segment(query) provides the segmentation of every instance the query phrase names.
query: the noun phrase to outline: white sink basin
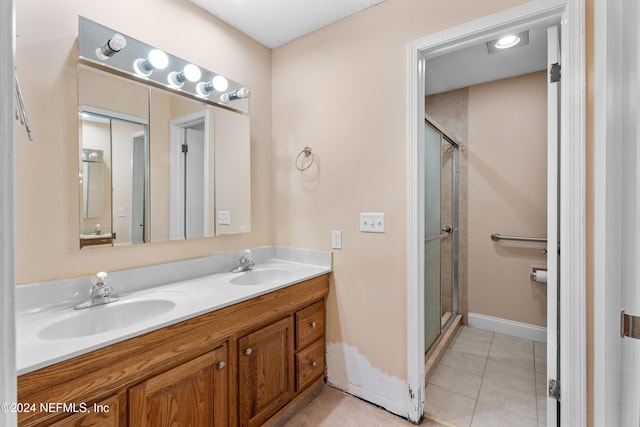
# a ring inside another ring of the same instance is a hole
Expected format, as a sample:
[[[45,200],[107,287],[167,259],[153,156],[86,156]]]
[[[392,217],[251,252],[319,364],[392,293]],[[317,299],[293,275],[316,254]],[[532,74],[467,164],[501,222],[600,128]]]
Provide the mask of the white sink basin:
[[[230,283],[237,285],[258,285],[271,284],[289,279],[294,273],[290,270],[278,268],[267,268],[265,269],[256,269],[241,273],[237,273],[238,275],[230,280]]]
[[[80,310],[74,310],[72,314],[45,327],[39,331],[38,337],[47,340],[61,340],[89,336],[127,327],[165,314],[176,308],[176,303],[168,299],[161,299],[157,298],[118,301],[113,303]]]

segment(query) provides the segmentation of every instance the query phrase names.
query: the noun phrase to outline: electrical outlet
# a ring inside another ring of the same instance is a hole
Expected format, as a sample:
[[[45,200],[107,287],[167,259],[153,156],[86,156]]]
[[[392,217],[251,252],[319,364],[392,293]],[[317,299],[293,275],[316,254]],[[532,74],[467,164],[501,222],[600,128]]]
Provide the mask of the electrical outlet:
[[[385,233],[385,226],[384,213],[360,213],[360,232]]]
[[[231,216],[230,211],[218,211],[218,224],[225,225],[230,225],[231,223]]]
[[[343,232],[334,230],[333,232],[332,230],[332,248],[335,249],[341,249],[342,247],[342,233]]]

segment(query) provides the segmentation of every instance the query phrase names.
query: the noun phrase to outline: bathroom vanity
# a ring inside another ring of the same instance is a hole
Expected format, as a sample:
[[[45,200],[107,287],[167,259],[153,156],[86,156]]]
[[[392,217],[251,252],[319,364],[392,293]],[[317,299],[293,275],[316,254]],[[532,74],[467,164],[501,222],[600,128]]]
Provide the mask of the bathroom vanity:
[[[49,365],[44,362],[33,362],[18,379],[18,399],[23,405],[19,414],[19,426],[70,426],[89,425],[112,426],[155,426],[174,425],[255,426],[264,425],[325,378],[325,302],[329,288],[329,269],[276,261],[266,268],[258,264],[253,272],[218,274],[178,283],[141,297],[124,297],[112,305],[126,304],[127,299],[149,299],[172,292],[189,294],[190,299],[183,304],[196,309],[196,315],[101,347],[72,357],[54,357],[65,359]],[[19,359],[25,359],[41,345],[70,347],[81,341],[91,344],[92,337],[58,336],[47,345],[37,342],[47,329],[37,326],[40,320],[21,320],[19,316],[18,333],[32,328],[42,331],[18,344]],[[283,281],[272,280],[275,289],[247,283],[277,269],[284,272],[286,268],[315,271],[301,280],[297,273]],[[200,307],[213,304],[214,295],[224,300],[226,290],[244,293],[240,300],[202,313]],[[252,297],[250,288],[258,289],[257,295]],[[37,314],[26,314],[26,318],[44,316]],[[111,332],[97,333],[108,338]],[[185,314],[177,309],[178,316]]]
[[[91,352],[18,377],[18,401],[38,405],[34,412],[19,413],[19,423],[23,426],[49,425],[62,426],[90,425],[121,426],[160,426],[179,421],[179,425],[206,425],[225,426],[229,425],[252,426],[261,425],[307,389],[310,385],[324,377],[325,365],[324,324],[324,300],[328,293],[328,274],[318,277]],[[76,405],[66,411],[54,406],[49,413],[40,409],[40,403]]]

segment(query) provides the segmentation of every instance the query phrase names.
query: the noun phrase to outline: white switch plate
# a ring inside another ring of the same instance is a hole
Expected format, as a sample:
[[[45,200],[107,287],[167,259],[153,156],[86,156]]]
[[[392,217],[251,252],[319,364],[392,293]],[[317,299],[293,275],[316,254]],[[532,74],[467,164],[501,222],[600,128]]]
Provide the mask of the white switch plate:
[[[118,217],[125,217],[126,215],[126,211],[125,207],[119,207],[118,210]]]
[[[332,248],[335,249],[341,249],[342,247],[342,233],[343,232],[334,230],[333,232],[332,230]]]
[[[385,233],[385,224],[384,213],[360,213],[360,232]]]
[[[230,211],[218,211],[218,224],[225,225],[230,225],[231,223],[231,216]]]

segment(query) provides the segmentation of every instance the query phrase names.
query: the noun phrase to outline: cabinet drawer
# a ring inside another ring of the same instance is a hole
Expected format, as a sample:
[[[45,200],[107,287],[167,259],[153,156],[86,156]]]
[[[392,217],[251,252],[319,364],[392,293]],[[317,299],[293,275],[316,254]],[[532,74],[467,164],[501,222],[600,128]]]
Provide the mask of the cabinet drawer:
[[[309,344],[324,336],[325,325],[324,306],[324,301],[320,301],[296,313],[296,349],[301,349],[305,347]]]
[[[296,382],[297,391],[301,390],[318,378],[323,374],[325,367],[325,343],[324,339],[321,339],[296,354],[296,365],[297,369]]]

